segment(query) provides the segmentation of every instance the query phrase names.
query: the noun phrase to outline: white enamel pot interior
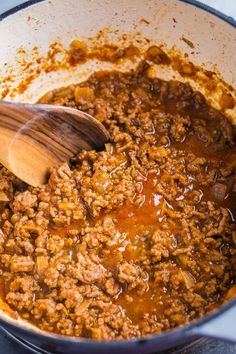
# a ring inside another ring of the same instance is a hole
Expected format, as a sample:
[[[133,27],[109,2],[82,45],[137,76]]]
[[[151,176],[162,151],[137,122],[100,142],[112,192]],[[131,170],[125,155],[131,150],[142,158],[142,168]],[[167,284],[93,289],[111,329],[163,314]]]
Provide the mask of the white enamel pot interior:
[[[4,88],[4,76],[7,72],[8,64],[12,67],[12,74],[15,82],[20,81],[22,76],[22,69],[19,58],[24,55],[26,61],[32,62],[34,58],[24,52],[31,51],[33,47],[37,46],[41,55],[45,55],[49,48],[50,44],[59,40],[66,47],[75,38],[84,40],[88,37],[95,36],[101,29],[108,33],[113,43],[119,43],[119,35],[124,33],[134,37],[140,36],[149,38],[152,43],[163,44],[167,50],[175,46],[181,51],[188,54],[190,60],[196,64],[204,67],[209,70],[219,71],[225,81],[236,87],[236,58],[235,54],[236,44],[236,33],[233,21],[228,23],[223,19],[198,7],[195,1],[191,4],[176,0],[70,0],[38,0],[27,3],[23,8],[19,8],[8,16],[2,16],[0,23],[0,90]],[[205,335],[236,341],[236,308],[233,301],[204,319],[189,326],[183,327],[160,335],[134,340],[118,342],[105,342],[101,343],[79,338],[73,338],[45,333],[20,319],[16,321],[1,310],[0,319],[2,325],[16,334],[47,350],[51,350],[55,353],[124,353],[130,352],[141,353],[156,352],[175,345],[183,341]],[[111,64],[92,61],[81,68],[77,68],[70,71],[60,71],[40,74],[37,79],[22,93],[8,98],[17,101],[29,101],[34,102],[51,89],[80,81],[96,70],[103,68],[112,68]],[[187,45],[181,38],[186,37],[194,43],[194,49]]]

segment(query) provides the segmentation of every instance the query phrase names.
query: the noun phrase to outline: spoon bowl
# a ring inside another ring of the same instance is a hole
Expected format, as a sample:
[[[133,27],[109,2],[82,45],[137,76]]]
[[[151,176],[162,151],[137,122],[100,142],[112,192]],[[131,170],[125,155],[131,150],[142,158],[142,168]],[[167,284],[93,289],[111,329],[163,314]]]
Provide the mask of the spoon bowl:
[[[51,168],[70,159],[74,155],[83,150],[101,150],[105,143],[109,141],[109,134],[105,127],[97,120],[88,114],[73,108],[53,105],[14,103],[0,101],[0,163],[10,170],[14,174],[22,180],[32,186],[37,186],[46,182],[47,174]]]

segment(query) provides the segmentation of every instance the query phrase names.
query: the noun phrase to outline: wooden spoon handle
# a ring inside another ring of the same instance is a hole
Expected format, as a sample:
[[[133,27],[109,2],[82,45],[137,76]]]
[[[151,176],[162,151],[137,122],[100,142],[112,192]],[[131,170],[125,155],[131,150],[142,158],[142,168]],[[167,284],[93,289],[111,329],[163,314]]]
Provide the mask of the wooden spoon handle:
[[[31,105],[29,105],[18,103],[16,104],[14,103],[2,101],[0,99],[0,123],[1,127],[4,127],[12,131],[17,131],[32,118],[32,112],[27,109],[26,107]]]

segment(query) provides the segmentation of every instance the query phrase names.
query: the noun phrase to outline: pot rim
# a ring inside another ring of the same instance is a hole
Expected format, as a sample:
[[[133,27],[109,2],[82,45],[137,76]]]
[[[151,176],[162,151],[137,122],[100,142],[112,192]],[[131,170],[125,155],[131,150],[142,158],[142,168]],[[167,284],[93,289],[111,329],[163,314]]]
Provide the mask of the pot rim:
[[[218,10],[197,0],[177,0],[186,3],[206,11],[226,22],[236,28],[236,21],[233,17],[229,16]],[[0,12],[0,21],[1,21],[10,16],[28,7],[44,1],[46,0],[29,0],[12,8],[8,10],[1,14]]]
[[[144,344],[148,341],[149,343],[158,341],[164,342],[169,339],[170,336],[177,339],[180,336],[190,337],[193,336],[198,336],[198,328],[205,324],[229,311],[234,306],[236,306],[236,297],[225,304],[220,306],[217,310],[207,315],[202,319],[195,320],[189,324],[172,329],[160,334],[156,334],[133,338],[125,340],[100,341],[92,339],[73,336],[69,336],[43,331],[35,326],[24,328],[21,323],[17,322],[9,316],[6,317],[0,313],[0,324],[6,323],[21,330],[33,335],[40,336],[40,335],[49,339],[57,340],[61,342],[88,344],[92,347],[97,345],[101,349],[109,346],[110,349],[118,347],[125,347],[133,345],[140,345]],[[236,29],[236,21],[231,17],[226,15],[220,11],[213,8],[197,0],[177,0],[189,4],[192,6],[199,8],[217,17],[232,26]],[[8,10],[0,15],[0,21],[24,9],[46,0],[29,0]]]
[[[198,330],[207,323],[209,323],[220,316],[224,314],[235,306],[236,306],[236,297],[227,303],[223,305],[212,313],[206,315],[203,319],[199,319],[192,322],[186,325],[180,326],[174,329],[168,330],[162,333],[131,338],[126,340],[110,340],[112,341],[104,340],[100,341],[93,339],[81,337],[72,336],[68,336],[42,330],[32,325],[32,327],[23,327],[21,323],[17,322],[9,316],[5,317],[0,312],[0,325],[6,323],[14,327],[19,329],[24,332],[27,332],[32,335],[41,336],[51,339],[56,340],[62,343],[74,343],[86,344],[97,347],[98,346],[105,349],[109,346],[110,349],[118,347],[121,348],[126,346],[141,345],[145,345],[146,342],[151,342],[154,344],[166,342],[170,337],[174,340],[183,337],[187,338],[203,336],[205,334]]]

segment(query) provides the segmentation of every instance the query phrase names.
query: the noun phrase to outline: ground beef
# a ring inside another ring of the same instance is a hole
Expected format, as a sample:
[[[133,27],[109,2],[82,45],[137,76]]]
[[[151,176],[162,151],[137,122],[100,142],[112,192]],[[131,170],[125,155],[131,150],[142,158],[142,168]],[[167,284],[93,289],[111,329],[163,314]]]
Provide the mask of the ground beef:
[[[121,339],[162,332],[201,317],[235,295],[236,245],[236,209],[234,200],[236,196],[236,164],[235,129],[221,113],[208,106],[200,93],[193,91],[189,85],[173,81],[168,82],[147,77],[149,64],[141,63],[137,70],[129,73],[109,72],[97,72],[84,83],[53,91],[48,102],[42,99],[42,103],[62,104],[82,110],[92,115],[102,122],[109,131],[111,139],[103,151],[84,151],[73,158],[70,162],[52,170],[47,184],[36,188],[28,187],[4,168],[0,167],[0,189],[7,197],[0,206],[0,266],[3,300],[16,312],[42,329],[66,335],[82,336],[103,340]],[[149,60],[153,61],[153,56],[160,55],[152,49],[149,54]]]

